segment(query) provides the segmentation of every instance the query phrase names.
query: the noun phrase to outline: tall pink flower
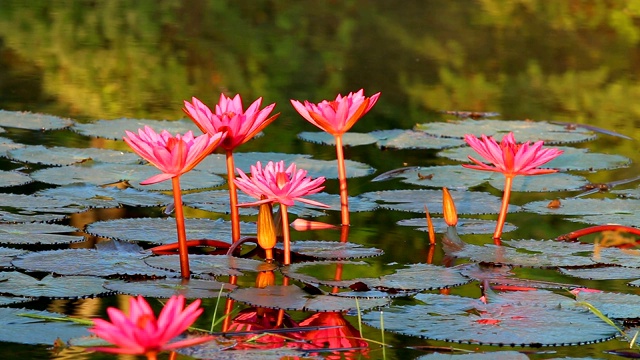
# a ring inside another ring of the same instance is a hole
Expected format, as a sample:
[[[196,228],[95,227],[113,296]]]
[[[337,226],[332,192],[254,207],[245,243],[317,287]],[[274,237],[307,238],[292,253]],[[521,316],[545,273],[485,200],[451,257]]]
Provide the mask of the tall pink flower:
[[[485,171],[490,171],[503,173],[505,177],[505,184],[501,208],[493,237],[496,244],[500,245],[500,239],[506,218],[512,186],[513,178],[519,175],[537,175],[553,173],[557,171],[556,169],[542,169],[538,167],[552,160],[564,152],[554,148],[543,148],[543,141],[536,142],[532,145],[528,142],[521,144],[516,144],[514,134],[511,132],[504,136],[499,145],[492,137],[483,136],[479,139],[472,135],[465,135],[465,140],[475,151],[493,165],[488,165],[468,155],[468,158],[477,165],[465,164],[461,166],[468,168]]]
[[[332,101],[323,101],[317,104],[313,104],[305,100],[303,104],[296,100],[291,100],[291,103],[301,116],[311,123],[323,130],[333,135],[336,143],[336,150],[338,165],[338,173],[341,202],[341,215],[342,225],[350,225],[350,219],[348,202],[347,179],[342,136],[346,132],[365,114],[374,106],[380,96],[379,92],[370,97],[365,97],[362,89],[355,93],[350,93],[346,96],[337,95],[336,99]]]
[[[195,97],[192,98],[192,103],[185,101],[183,110],[196,124],[204,133],[215,134],[226,131],[226,136],[221,145],[225,149],[230,202],[232,229],[232,239],[234,243],[240,239],[240,222],[238,209],[237,191],[233,179],[235,178],[233,152],[235,148],[251,139],[279,116],[279,113],[269,117],[276,103],[271,104],[260,110],[262,98],[255,100],[245,111],[239,94],[232,99],[221,93],[219,102],[215,107],[215,113],[208,107]]]
[[[180,295],[171,297],[164,306],[157,319],[146,300],[141,296],[130,298],[129,302],[130,306],[129,315],[114,307],[108,307],[107,312],[111,322],[101,319],[93,319],[94,327],[88,330],[108,342],[117,346],[115,347],[98,347],[89,349],[103,352],[125,354],[145,355],[150,359],[155,359],[158,352],[192,346],[212,340],[213,336],[190,338],[170,343],[169,342],[189,328],[204,310],[199,307],[201,300],[196,300],[185,308],[185,298]]]
[[[126,135],[123,140],[140,156],[158,168],[162,173],[140,182],[144,185],[156,183],[178,176],[191,170],[217,147],[225,133],[219,133],[214,135],[204,134],[195,138],[190,130],[183,135],[178,134],[174,137],[168,131],[164,130],[158,134],[151,128],[146,125],[143,129],[139,129],[137,134],[129,131],[125,131]]]
[[[330,207],[319,202],[303,198],[303,196],[314,194],[324,189],[324,177],[313,179],[307,176],[307,171],[302,169],[296,169],[295,162],[285,169],[284,160],[276,163],[270,162],[263,168],[260,162],[251,167],[251,177],[247,176],[241,169],[237,169],[240,177],[235,179],[236,186],[249,195],[259,200],[251,203],[240,204],[239,206],[254,206],[266,203],[279,203],[282,216],[282,227],[284,243],[284,265],[290,264],[290,242],[287,206],[294,205],[295,200],[316,206]]]

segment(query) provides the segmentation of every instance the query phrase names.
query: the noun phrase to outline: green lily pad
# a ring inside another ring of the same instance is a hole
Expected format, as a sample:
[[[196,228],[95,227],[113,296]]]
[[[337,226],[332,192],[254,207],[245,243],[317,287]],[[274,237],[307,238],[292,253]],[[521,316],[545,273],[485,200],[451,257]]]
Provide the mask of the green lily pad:
[[[374,131],[369,134],[378,139],[377,144],[380,148],[405,149],[443,149],[465,145],[464,140],[447,137],[440,137],[432,136],[421,131],[396,129],[394,130],[386,130]]]
[[[148,207],[165,206],[174,203],[173,197],[162,193],[145,191],[129,188],[121,189],[114,187],[104,187],[78,184],[80,185],[67,185],[54,188],[50,188],[36,192],[37,196],[47,196],[53,198],[64,199],[80,206],[88,208],[112,208],[124,205],[135,207]]]
[[[632,214],[640,212],[640,202],[629,199],[591,198],[569,198],[560,200],[561,206],[548,208],[549,200],[535,201],[523,205],[523,210],[538,214],[549,215],[553,214],[568,215],[608,215],[613,214],[617,215],[622,214]]]
[[[587,179],[581,176],[558,172],[556,173],[532,176],[516,176],[513,180],[512,187],[512,191],[517,192],[540,192],[567,191],[578,190],[590,183]],[[492,178],[489,183],[493,187],[500,190],[504,190],[504,176]]]
[[[391,178],[401,178],[402,182],[420,186],[441,188],[446,187],[450,189],[465,189],[476,186],[488,181],[497,176],[503,178],[502,174],[474,170],[465,168],[459,165],[442,165],[444,166],[418,167],[398,169],[391,175],[387,176],[384,174],[384,179]],[[455,182],[451,181],[455,178]]]
[[[494,220],[475,219],[465,218],[458,218],[458,222],[456,226],[458,234],[491,234],[495,231],[496,221]],[[426,217],[414,218],[401,220],[397,222],[397,225],[419,227],[415,230],[428,232],[428,228],[426,225]],[[431,217],[435,233],[444,233],[448,226],[443,218],[435,217]],[[503,233],[514,231],[517,227],[510,223],[505,223],[503,229]]]
[[[4,247],[0,247],[0,269],[9,269],[15,267],[10,263],[16,256],[28,253],[29,251],[21,249],[17,249]]]
[[[486,281],[493,285],[501,286],[525,288],[563,289],[570,287],[580,287],[574,284],[560,283],[539,280],[525,279],[516,277],[516,274],[512,272],[512,266],[495,266],[484,263],[469,263],[455,267],[461,274],[465,276],[483,283]]]
[[[7,308],[0,308],[0,341],[8,343],[18,343],[36,345],[38,344],[51,346],[59,337],[64,342],[71,338],[90,335],[86,327],[67,321],[49,321],[20,315],[26,315],[64,319],[67,316],[47,311],[37,311],[25,309]]]
[[[162,244],[175,243],[177,240],[176,223],[174,218],[123,218],[114,220],[98,221],[87,225],[85,232],[95,236],[131,242],[146,242],[154,244]],[[201,239],[214,239],[231,243],[231,223],[222,219],[214,220],[203,218],[185,218],[186,235],[188,240]],[[252,234],[256,234],[256,228],[255,223],[249,223],[241,222],[241,226],[240,230],[243,235]]]
[[[335,146],[335,137],[327,132],[301,132],[296,136],[301,140],[318,144]],[[357,146],[373,144],[377,141],[377,138],[369,134],[363,133],[348,132],[343,135],[343,146]]]
[[[14,160],[28,163],[58,166],[63,166],[81,163],[88,161],[103,162],[123,164],[136,164],[141,162],[141,158],[137,154],[130,152],[125,152],[107,149],[89,148],[46,147],[41,145],[35,145],[7,151],[7,156]]]
[[[505,120],[480,120],[466,119],[466,120],[442,122],[436,122],[420,124],[416,125],[415,129],[419,131],[423,131],[431,135],[436,136],[459,138],[463,138],[467,134],[472,134],[478,137],[482,135],[493,136],[499,140],[509,132],[513,132],[517,142],[536,141],[540,140],[550,143],[569,143],[582,142],[595,139],[596,135],[591,131],[583,128],[569,129],[563,126],[549,123],[545,121]]]
[[[36,215],[33,213],[46,213],[50,212],[55,213],[63,213],[65,214],[79,212],[85,210],[77,207],[74,207],[73,203],[64,199],[58,199],[44,196],[40,196],[17,194],[3,194],[0,207],[14,210],[18,209],[20,211],[13,211],[20,215]]]
[[[121,140],[125,134],[125,129],[137,134],[137,130],[145,126],[149,126],[157,132],[162,130],[166,130],[173,134],[179,133],[183,134],[189,130],[193,131],[194,135],[196,136],[202,133],[192,120],[187,119],[175,120],[157,120],[141,119],[121,118],[110,120],[100,120],[89,123],[76,123],[71,129],[81,134],[86,136],[110,139]]]
[[[0,244],[7,245],[5,244],[18,245],[55,245],[75,243],[85,241],[84,236],[80,235],[45,234],[41,233],[29,234],[0,233]],[[1,224],[0,228],[7,225],[15,225],[13,224]],[[15,224],[19,226],[23,224]]]
[[[633,268],[617,266],[611,266],[609,267],[586,268],[582,269],[566,269],[562,268],[558,269],[562,274],[578,278],[592,280],[607,280],[630,279],[640,279],[640,268]]]
[[[27,184],[34,180],[28,175],[20,172],[14,171],[6,171],[0,170],[0,187],[6,187],[19,186]]]
[[[452,342],[507,346],[553,346],[585,344],[604,341],[613,338],[617,331],[589,311],[576,308],[569,308],[557,306],[535,306],[529,303],[524,305],[499,303],[484,304],[478,300],[449,295],[431,294],[419,294],[415,296],[422,304],[414,305],[392,306],[383,312],[371,311],[364,314],[362,318],[364,323],[380,329],[381,316],[384,320],[384,329],[391,332],[428,339],[448,341]]]
[[[73,120],[58,117],[50,115],[25,112],[19,112],[0,110],[0,126],[5,127],[10,127],[31,130],[51,130],[68,128],[74,124]]]
[[[529,360],[528,356],[522,353],[515,351],[495,351],[487,353],[481,353],[475,352],[464,354],[434,353],[417,357],[415,360],[485,360]]]
[[[188,299],[209,298],[217,298],[220,294],[220,289],[229,290],[236,288],[237,286],[212,280],[190,279],[186,282],[182,279],[154,279],[156,280],[133,281],[111,280],[105,282],[103,286],[107,289],[122,294],[137,295],[141,295],[145,297],[162,298],[168,298],[174,295],[181,295]]]
[[[190,255],[189,258],[190,271],[194,274],[206,274],[214,276],[238,276],[242,275],[242,271],[248,271],[252,272],[274,270],[276,265],[269,265],[257,260],[240,258],[224,255]],[[144,259],[149,266],[166,270],[178,273],[180,272],[180,266],[179,255],[164,255],[160,256],[154,256]]]
[[[598,263],[602,264],[622,266],[632,268],[640,268],[640,253],[636,250],[629,250],[612,247],[608,248],[601,248],[598,253],[593,255],[593,260]]]
[[[63,298],[72,299],[104,295],[111,292],[103,287],[104,279],[93,276],[72,276],[56,277],[48,275],[39,280],[28,275],[18,272],[4,272],[0,274],[0,280],[2,284],[0,287],[1,292],[19,296],[26,296],[30,297],[59,299]]]
[[[248,304],[252,306],[276,309],[323,312],[352,311],[357,309],[356,300],[351,298],[327,295],[312,295],[295,286],[268,286],[264,288],[244,288],[235,290],[228,294],[228,297],[240,302]],[[360,310],[383,306],[388,305],[388,300],[383,298],[375,299],[357,299]]]
[[[633,294],[616,293],[610,292],[581,292],[576,295],[576,300],[580,302],[586,302],[592,305],[606,316],[615,319],[640,319],[640,313],[638,309],[640,306],[640,296]]]
[[[562,219],[569,221],[582,223],[595,225],[608,224],[615,224],[633,227],[637,227],[640,222],[640,212],[633,213],[617,213],[607,214],[589,215],[574,217],[569,217]]]
[[[331,194],[324,192],[317,193],[305,196],[305,198],[319,202],[329,206],[329,208],[321,208],[311,205],[299,202],[294,205],[293,208],[299,207],[320,209],[325,210],[341,211],[341,199],[339,194]],[[375,210],[378,206],[376,203],[368,199],[357,196],[349,196],[348,199],[350,212],[366,212]],[[292,207],[287,208],[291,209]]]
[[[329,260],[346,260],[360,258],[365,258],[379,256],[385,253],[380,249],[366,247],[360,244],[346,242],[305,240],[303,241],[292,241],[290,247],[291,252],[315,258]],[[283,249],[283,244],[278,243],[275,248],[279,249]]]
[[[192,208],[212,212],[226,214],[230,214],[230,207],[229,190],[204,190],[206,191],[194,192],[182,195],[183,204]],[[240,207],[238,208],[240,215],[247,216],[258,215],[258,207]],[[238,204],[253,202],[257,200],[241,191],[237,191]]]

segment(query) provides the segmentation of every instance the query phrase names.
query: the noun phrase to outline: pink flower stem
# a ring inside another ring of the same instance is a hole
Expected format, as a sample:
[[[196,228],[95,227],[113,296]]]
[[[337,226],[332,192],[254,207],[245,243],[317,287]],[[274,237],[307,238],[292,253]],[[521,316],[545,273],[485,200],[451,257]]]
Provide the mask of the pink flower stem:
[[[190,274],[188,254],[188,249],[186,235],[185,223],[183,210],[183,206],[181,198],[181,191],[180,187],[179,176],[174,176],[172,179],[173,194],[174,198],[175,214],[178,242],[179,258],[180,260],[181,276],[186,279],[190,278]]]
[[[284,265],[288,265],[291,263],[290,246],[290,234],[288,220],[287,205],[280,204],[281,209],[280,210],[282,218],[282,229],[284,249]]]
[[[508,210],[511,193],[512,184],[514,175],[505,175],[505,182],[502,201],[501,207],[493,237],[495,245],[501,245],[501,236],[503,228],[505,223]]]
[[[346,169],[344,157],[344,151],[343,147],[342,134],[338,135],[335,135],[336,148],[336,152],[338,164],[339,189],[340,193],[341,205],[341,217],[342,225],[350,225],[350,217],[348,205],[348,195],[347,182]]]
[[[232,241],[235,242],[240,239],[240,227],[239,210],[237,206],[238,202],[237,191],[236,185],[234,181],[235,177],[235,169],[233,155],[232,150],[226,150],[226,161],[228,177],[228,184],[230,199],[230,205],[232,228]]]

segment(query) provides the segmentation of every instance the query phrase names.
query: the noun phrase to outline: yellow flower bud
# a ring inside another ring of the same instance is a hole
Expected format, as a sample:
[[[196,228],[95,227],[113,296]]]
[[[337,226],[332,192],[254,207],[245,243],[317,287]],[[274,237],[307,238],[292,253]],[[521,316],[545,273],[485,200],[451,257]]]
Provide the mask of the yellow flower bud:
[[[275,275],[274,271],[262,271],[257,274],[256,281],[256,287],[259,288],[264,288],[275,284]]]
[[[453,200],[447,188],[443,186],[443,214],[445,222],[448,226],[456,226],[458,220],[457,211]]]
[[[269,256],[269,255],[276,243],[276,231],[272,213],[272,208],[270,203],[265,203],[260,205],[259,210],[257,222],[257,235],[258,243],[260,247],[267,251],[267,259],[273,258]]]

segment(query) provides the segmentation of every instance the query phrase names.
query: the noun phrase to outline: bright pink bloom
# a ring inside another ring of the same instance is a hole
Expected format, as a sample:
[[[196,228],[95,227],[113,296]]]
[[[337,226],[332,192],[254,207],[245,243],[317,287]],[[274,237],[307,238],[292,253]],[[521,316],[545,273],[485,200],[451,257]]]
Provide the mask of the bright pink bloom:
[[[164,130],[158,134],[151,128],[146,125],[143,129],[139,129],[137,134],[127,131],[124,140],[137,154],[155,166],[163,172],[141,182],[142,185],[157,183],[180,175],[189,171],[193,168],[216,148],[225,134],[223,133],[218,133],[214,135],[205,134],[194,138],[193,134],[190,130],[183,135],[178,134],[174,137],[168,131]]]
[[[493,165],[491,166],[483,163],[470,156],[469,159],[478,165],[463,164],[464,167],[479,170],[501,172],[506,176],[527,175],[537,175],[557,172],[557,169],[539,169],[538,167],[552,160],[564,152],[554,148],[542,148],[543,141],[536,142],[532,145],[528,142],[521,144],[516,144],[513,131],[504,136],[499,145],[493,138],[483,135],[481,140],[472,135],[465,135],[465,140],[476,152]]]
[[[252,138],[274,120],[278,117],[279,113],[268,118],[276,103],[266,106],[263,110],[259,110],[263,98],[259,98],[250,105],[245,112],[243,108],[241,96],[237,94],[232,100],[221,93],[219,102],[215,107],[215,113],[197,98],[193,97],[192,102],[184,101],[185,106],[183,110],[196,124],[204,133],[214,134],[226,131],[227,135],[220,145],[226,150],[232,150],[236,147],[246,142]]]
[[[319,128],[333,135],[339,135],[346,132],[365,114],[375,105],[381,93],[377,93],[370,97],[363,96],[363,88],[355,93],[350,93],[344,97],[338,95],[334,101],[328,101],[324,100],[317,104],[312,104],[305,100],[304,105],[296,100],[290,100],[293,106],[301,116]]]
[[[201,300],[196,300],[184,309],[185,298],[181,295],[171,297],[167,302],[156,319],[152,309],[142,296],[130,297],[130,307],[128,316],[118,309],[110,306],[107,310],[111,322],[101,319],[93,319],[94,327],[88,330],[94,334],[117,347],[102,347],[90,348],[93,350],[111,353],[144,355],[149,354],[155,354],[162,351],[192,346],[212,340],[214,336],[197,337],[170,343],[169,341],[181,334],[190,327],[204,310],[199,307]]]
[[[316,201],[302,198],[304,196],[317,193],[325,188],[321,185],[325,182],[325,177],[319,177],[313,180],[306,176],[308,171],[301,169],[296,169],[295,162],[285,169],[284,165],[284,160],[276,163],[270,162],[263,168],[260,162],[251,166],[251,177],[248,177],[240,168],[236,169],[241,177],[234,179],[236,186],[249,195],[259,200],[255,202],[242,204],[242,206],[253,206],[269,202],[276,202],[288,206],[294,205],[295,200],[316,206],[325,207],[329,206]]]

